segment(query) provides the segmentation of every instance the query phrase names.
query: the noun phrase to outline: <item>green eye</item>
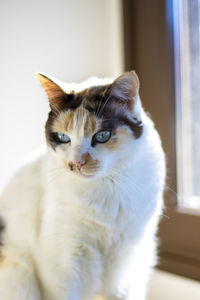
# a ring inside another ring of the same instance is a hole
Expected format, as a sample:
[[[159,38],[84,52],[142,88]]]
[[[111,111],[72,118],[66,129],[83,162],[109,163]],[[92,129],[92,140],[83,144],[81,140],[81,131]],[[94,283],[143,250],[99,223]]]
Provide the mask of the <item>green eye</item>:
[[[63,133],[58,132],[57,135],[58,141],[62,143],[69,143],[70,141],[70,140],[69,136]]]
[[[94,136],[94,140],[98,143],[103,143],[107,142],[110,138],[111,136],[111,132],[107,130],[103,131],[101,131],[95,134]]]

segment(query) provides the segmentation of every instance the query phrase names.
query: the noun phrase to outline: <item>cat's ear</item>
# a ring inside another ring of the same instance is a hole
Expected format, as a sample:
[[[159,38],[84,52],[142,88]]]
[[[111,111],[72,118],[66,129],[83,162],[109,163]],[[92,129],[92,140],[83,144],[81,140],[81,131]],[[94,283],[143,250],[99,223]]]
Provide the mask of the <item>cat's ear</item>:
[[[36,73],[35,75],[39,80],[47,95],[49,100],[50,105],[52,109],[58,109],[58,107],[62,104],[66,94],[62,88],[53,80],[55,79],[50,78],[45,75],[41,73]]]
[[[120,103],[124,104],[128,109],[130,111],[134,114],[134,111],[137,107],[140,101],[139,96],[139,80],[137,75],[135,71],[131,71],[123,74],[116,79],[112,84],[111,91],[111,95],[120,100]]]

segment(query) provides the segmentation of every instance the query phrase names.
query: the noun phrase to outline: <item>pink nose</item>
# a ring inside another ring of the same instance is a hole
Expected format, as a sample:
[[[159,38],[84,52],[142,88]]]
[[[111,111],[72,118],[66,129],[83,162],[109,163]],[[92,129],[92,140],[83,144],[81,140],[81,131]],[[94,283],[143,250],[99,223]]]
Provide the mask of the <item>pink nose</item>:
[[[85,163],[85,161],[75,161],[74,164],[78,169],[82,169],[81,168]]]

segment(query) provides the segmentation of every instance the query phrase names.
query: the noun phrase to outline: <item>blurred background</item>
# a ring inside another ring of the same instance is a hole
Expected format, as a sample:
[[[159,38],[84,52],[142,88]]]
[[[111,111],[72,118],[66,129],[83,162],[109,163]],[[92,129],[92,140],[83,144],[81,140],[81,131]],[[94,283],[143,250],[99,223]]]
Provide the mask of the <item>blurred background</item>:
[[[149,286],[148,300],[159,299],[165,300],[188,299],[195,300],[200,299],[200,181],[200,157],[199,153],[200,139],[200,83],[200,0],[194,0],[73,0],[20,0],[16,1],[0,0],[0,133],[1,139],[0,156],[1,160],[0,175],[0,187],[2,187],[11,174],[30,152],[44,144],[44,125],[49,110],[46,98],[34,74],[37,71],[46,72],[61,80],[69,82],[79,82],[91,76],[106,77],[115,77],[127,70],[137,70],[141,84],[140,94],[145,108],[151,115],[161,136],[166,154],[168,169],[168,176],[165,199],[166,209],[159,230],[160,245],[159,250],[159,263],[151,279]]]

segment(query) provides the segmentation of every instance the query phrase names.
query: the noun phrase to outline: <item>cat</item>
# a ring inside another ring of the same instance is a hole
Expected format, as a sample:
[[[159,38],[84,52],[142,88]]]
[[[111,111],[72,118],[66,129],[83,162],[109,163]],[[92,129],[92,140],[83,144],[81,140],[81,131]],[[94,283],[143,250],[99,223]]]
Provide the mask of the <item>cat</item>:
[[[99,296],[105,299],[144,300],[151,270],[156,261],[156,231],[163,207],[163,194],[165,183],[165,158],[160,139],[152,121],[143,109],[139,94],[139,80],[134,70],[123,74],[116,79],[90,79],[81,84],[67,84],[41,73],[36,74],[48,97],[50,109],[45,128],[47,151],[20,168],[3,190],[0,200],[0,214],[1,220],[0,233],[0,300],[89,300]]]

